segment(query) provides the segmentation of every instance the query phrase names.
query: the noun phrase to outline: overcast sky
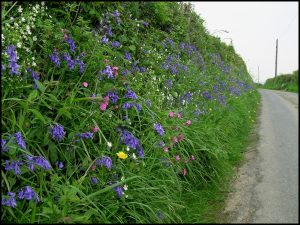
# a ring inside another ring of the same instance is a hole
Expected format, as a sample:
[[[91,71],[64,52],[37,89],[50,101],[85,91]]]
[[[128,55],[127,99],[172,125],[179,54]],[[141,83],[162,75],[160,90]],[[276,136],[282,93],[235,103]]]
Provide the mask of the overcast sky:
[[[298,25],[299,15],[299,2],[191,2],[194,6],[195,11],[205,20],[205,26],[210,33],[221,38],[225,42],[229,44],[231,40],[229,38],[233,39],[233,45],[236,51],[243,59],[246,63],[248,70],[252,76],[253,80],[257,83],[258,75],[258,65],[259,67],[259,82],[262,83],[267,79],[275,76],[275,64],[276,38],[278,38],[278,57],[277,74],[290,73],[298,69],[298,63],[299,53],[298,49],[299,31]],[[219,31],[224,30],[229,31],[229,33]]]

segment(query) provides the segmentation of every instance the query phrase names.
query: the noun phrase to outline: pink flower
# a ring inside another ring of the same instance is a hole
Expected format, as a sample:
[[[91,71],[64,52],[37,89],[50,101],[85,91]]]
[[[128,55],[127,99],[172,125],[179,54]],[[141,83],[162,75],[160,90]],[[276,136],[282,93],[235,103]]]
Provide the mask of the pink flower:
[[[92,128],[92,131],[95,133],[99,131],[99,128],[95,126],[95,127]]]
[[[187,126],[191,125],[191,123],[192,123],[189,119],[186,123]]]
[[[108,103],[106,102],[100,104],[100,109],[101,111],[105,111],[108,105]]]
[[[167,147],[164,147],[163,150],[166,154],[169,150]]]
[[[169,112],[169,117],[174,117],[174,112],[170,111],[172,112]]]
[[[118,72],[119,68],[115,66],[112,67],[113,71],[113,75],[116,76],[118,75]]]
[[[181,118],[181,114],[179,113],[177,113],[177,118]]]
[[[82,84],[84,87],[88,87],[88,83],[87,82],[83,82]]]
[[[180,141],[184,140],[184,136],[185,135],[181,134],[177,137],[178,139],[178,141]]]
[[[182,172],[183,176],[186,176],[187,172],[186,168],[183,168]]]
[[[104,62],[105,64],[109,62],[109,60],[108,59],[104,59]]]
[[[110,96],[105,96],[104,99],[105,103],[109,104],[108,103],[110,99],[109,98],[109,97]]]
[[[172,139],[173,142],[176,143],[178,142],[178,139],[175,135]]]
[[[194,154],[193,156],[192,154],[190,158],[193,162],[195,159]]]
[[[93,171],[97,170],[96,169],[96,165],[93,165],[91,169]]]
[[[114,70],[118,70],[120,69],[116,66],[113,66],[112,69]]]
[[[175,158],[178,162],[180,160],[180,156],[178,155],[176,155]]]

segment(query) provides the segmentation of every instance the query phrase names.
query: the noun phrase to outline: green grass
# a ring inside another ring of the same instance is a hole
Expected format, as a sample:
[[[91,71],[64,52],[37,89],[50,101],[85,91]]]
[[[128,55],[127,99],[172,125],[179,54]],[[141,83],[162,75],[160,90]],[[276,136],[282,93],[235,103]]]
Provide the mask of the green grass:
[[[280,75],[275,78],[271,78],[266,80],[265,85],[264,83],[263,88],[275,90],[281,90],[293,92],[298,93],[299,91],[299,76],[298,71],[299,70],[295,71],[291,74],[286,74]]]

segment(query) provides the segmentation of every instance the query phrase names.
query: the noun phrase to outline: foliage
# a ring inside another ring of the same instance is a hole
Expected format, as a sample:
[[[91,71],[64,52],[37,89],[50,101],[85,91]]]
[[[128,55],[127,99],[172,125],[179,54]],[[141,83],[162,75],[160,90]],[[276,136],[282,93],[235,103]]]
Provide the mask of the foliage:
[[[264,88],[276,90],[282,90],[294,92],[298,93],[299,91],[299,78],[298,69],[291,74],[282,74],[274,78],[270,78],[266,80],[265,84],[263,86]]]
[[[199,190],[206,190],[221,181],[233,163],[240,159],[242,144],[254,121],[255,109],[258,99],[252,80],[241,57],[237,55],[232,47],[209,35],[203,25],[203,21],[193,10],[190,5],[172,2],[44,2],[40,3],[24,2],[3,2],[2,7],[2,56],[1,85],[2,91],[1,164],[2,220],[9,223],[131,223],[177,223],[196,219],[195,215],[200,213],[205,219],[205,209],[191,213],[188,199],[194,196],[208,197],[199,194]]]

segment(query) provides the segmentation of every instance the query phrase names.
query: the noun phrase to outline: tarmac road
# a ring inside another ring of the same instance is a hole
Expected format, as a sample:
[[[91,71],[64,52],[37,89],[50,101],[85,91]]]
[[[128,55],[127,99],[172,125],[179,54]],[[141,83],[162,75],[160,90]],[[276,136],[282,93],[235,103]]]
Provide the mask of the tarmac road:
[[[228,197],[224,213],[226,222],[231,223],[299,223],[299,217],[298,213],[299,207],[299,141],[298,137],[299,133],[298,116],[298,94],[280,91],[260,89],[262,99],[258,123],[253,134],[253,143],[249,146],[245,156],[245,163],[238,169],[236,178],[232,185],[232,190]]]

